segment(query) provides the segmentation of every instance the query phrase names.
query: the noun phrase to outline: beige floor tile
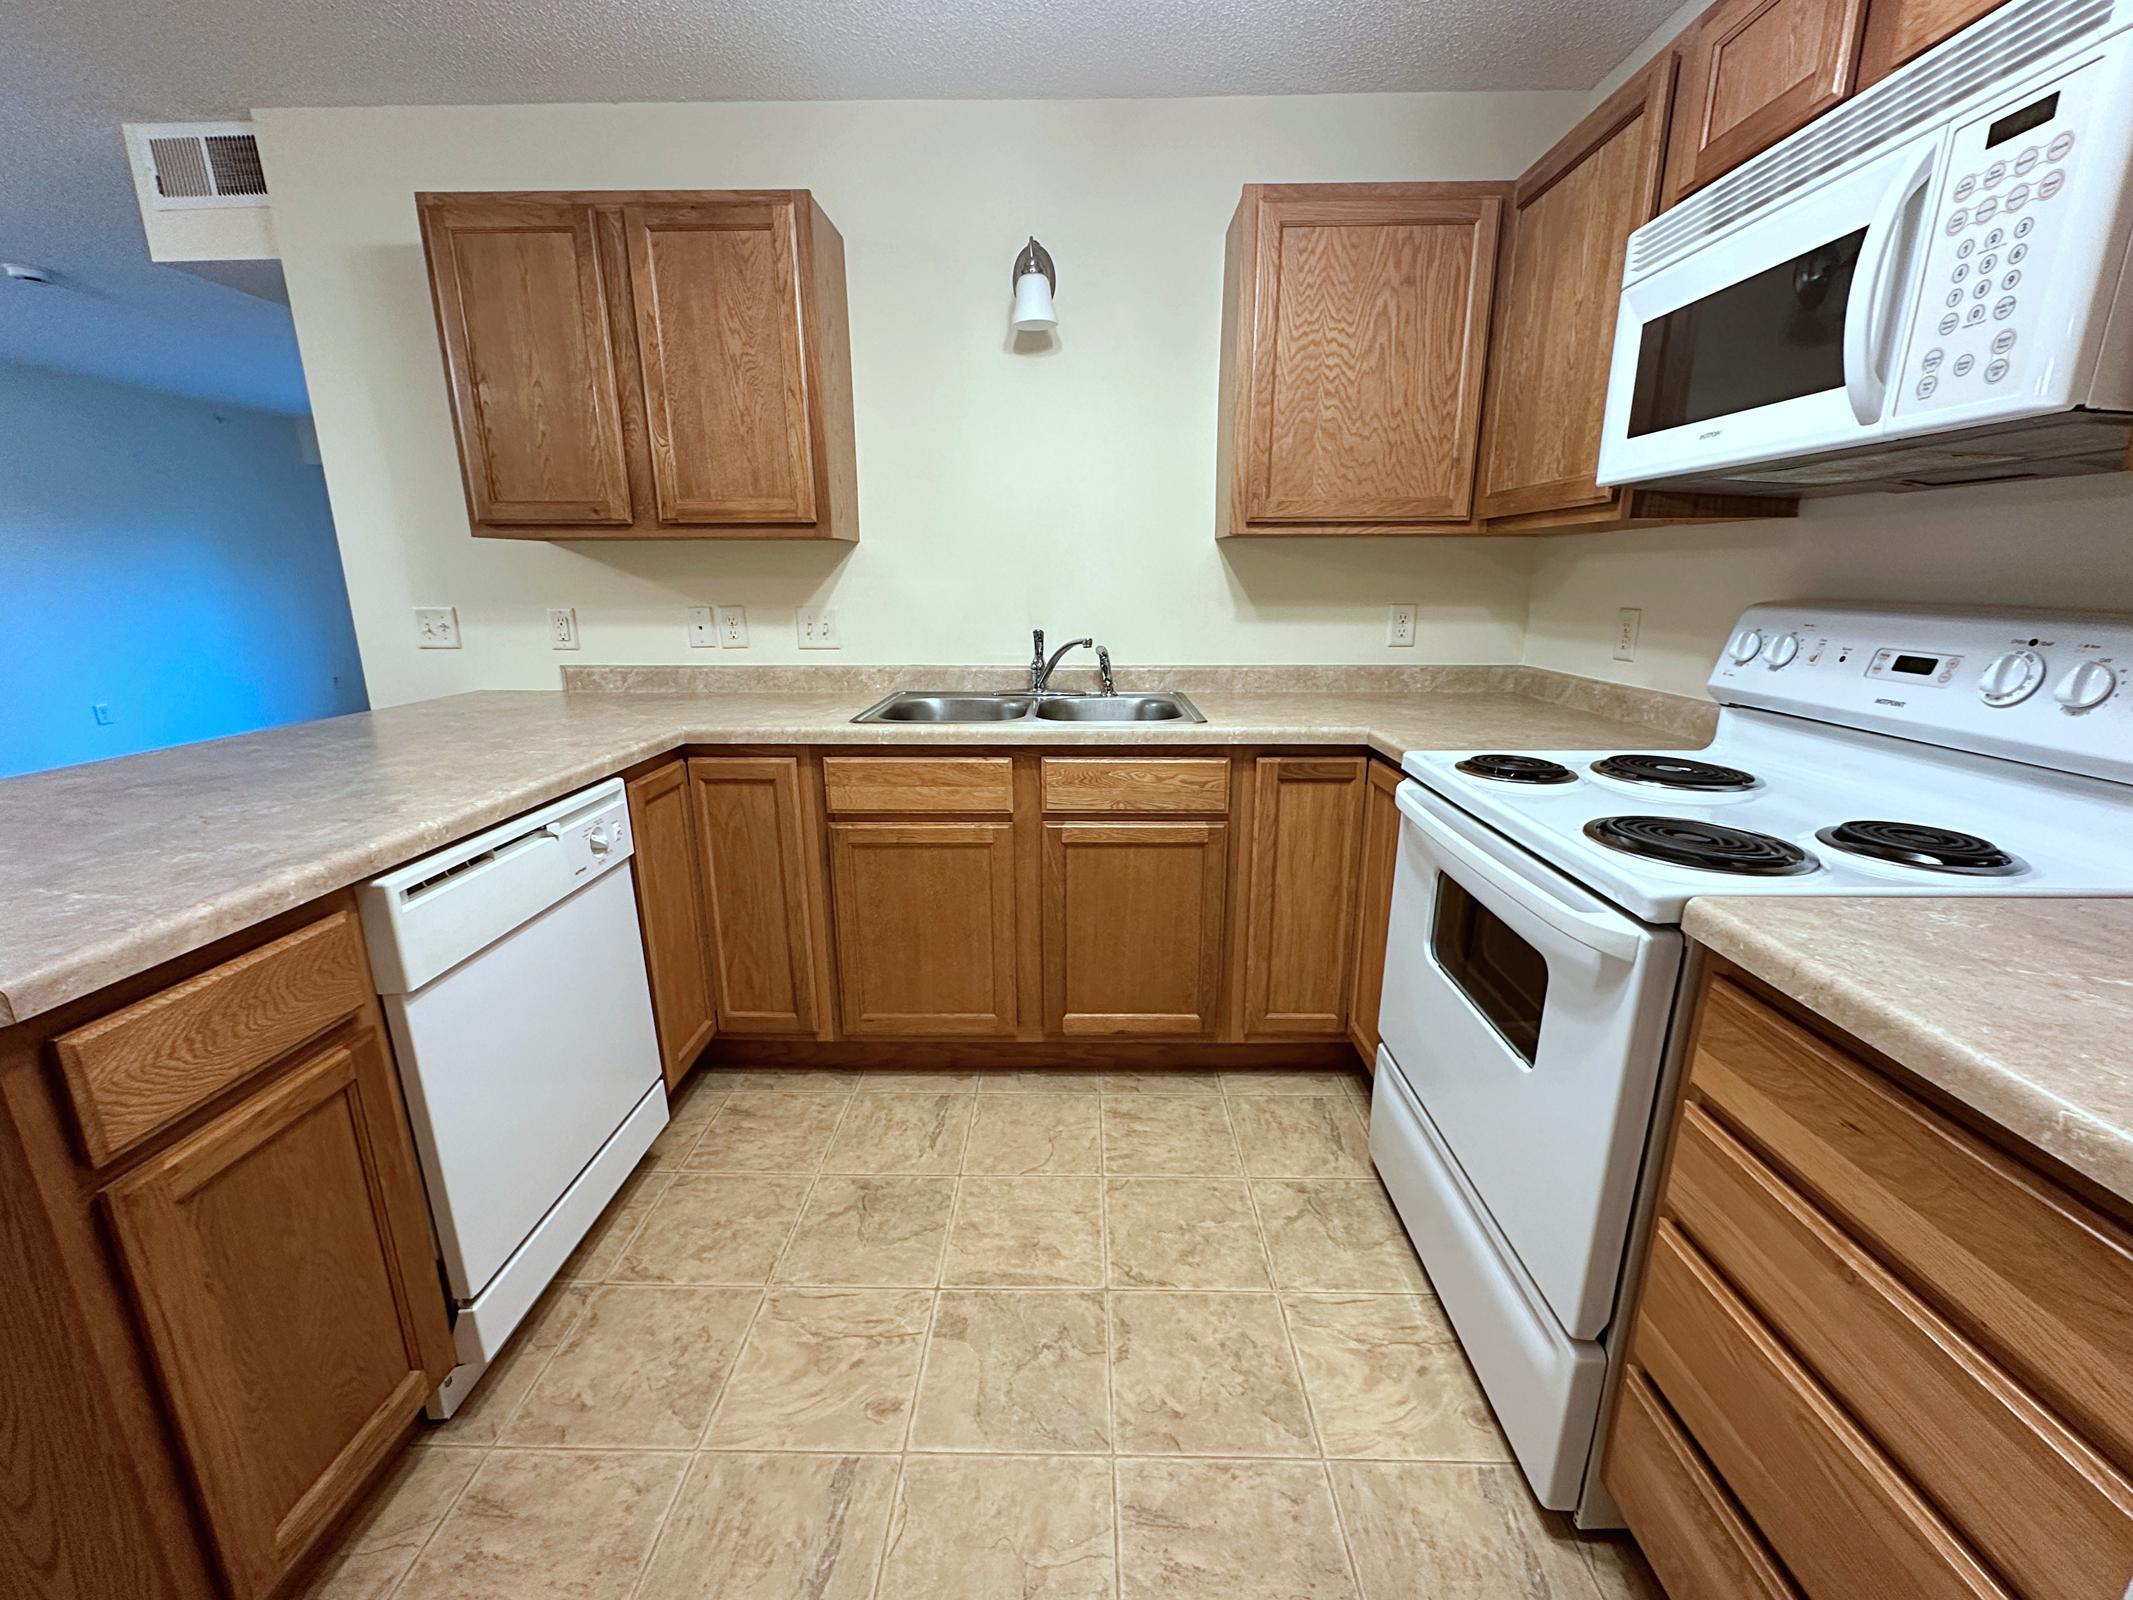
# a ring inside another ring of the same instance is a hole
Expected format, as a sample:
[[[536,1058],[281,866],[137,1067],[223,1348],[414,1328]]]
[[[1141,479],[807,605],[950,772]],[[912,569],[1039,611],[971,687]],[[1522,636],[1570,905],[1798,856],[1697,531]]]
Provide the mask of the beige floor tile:
[[[599,1282],[610,1275],[641,1222],[672,1179],[670,1170],[642,1165],[629,1178],[558,1272],[563,1282]]]
[[[969,1094],[920,1092],[862,1093],[855,1095],[823,1162],[824,1171],[849,1174],[951,1174],[959,1172],[975,1099]]]
[[[976,1069],[866,1068],[855,1073],[856,1086],[862,1091],[934,1091],[975,1093],[981,1073]]]
[[[1103,1294],[1093,1291],[948,1291],[940,1294],[910,1437],[912,1449],[1025,1451],[1051,1453],[1106,1451],[1109,1447],[1108,1368]]]
[[[718,1449],[895,1451],[902,1447],[933,1299],[928,1290],[781,1289],[770,1292],[755,1320],[704,1438],[705,1446]]]
[[[746,1176],[687,1173],[679,1174],[653,1205],[610,1276],[615,1281],[691,1284],[764,1284],[794,1225],[812,1180],[804,1176]]]
[[[587,1285],[552,1285],[542,1296],[450,1419],[438,1424],[423,1424],[417,1436],[420,1443],[443,1445],[481,1445],[494,1444],[561,1344],[579,1322],[595,1291]]]
[[[1222,1072],[1223,1092],[1232,1096],[1271,1095],[1296,1096],[1330,1096],[1351,1092],[1352,1086],[1364,1076],[1360,1072],[1340,1068],[1292,1070],[1272,1068]]]
[[[1317,1455],[1317,1446],[1278,1303],[1273,1295],[1140,1291],[1111,1294],[1113,1400],[1120,1453],[1206,1455]]]
[[[1310,1096],[1264,1094],[1232,1098],[1228,1106],[1247,1174],[1257,1177],[1373,1177],[1367,1132],[1354,1103],[1344,1095]]]
[[[482,1450],[438,1448],[407,1451],[372,1496],[302,1594],[305,1600],[382,1600],[405,1574],[485,1457]]]
[[[610,1285],[594,1291],[585,1312],[504,1428],[504,1444],[685,1448],[695,1445],[761,1294],[753,1289]]]
[[[1113,1175],[1234,1176],[1242,1171],[1224,1102],[1218,1097],[1196,1097],[1149,1094],[1137,1096],[1106,1096],[1102,1103],[1105,1171]]]
[[[627,1594],[639,1574],[689,1459],[682,1455],[500,1450],[489,1454],[412,1569],[397,1597],[403,1600],[573,1600]]]
[[[1142,1178],[1106,1180],[1109,1283],[1120,1288],[1267,1289],[1272,1281],[1247,1185],[1243,1180]]]
[[[1432,1297],[1332,1295],[1284,1297],[1289,1326],[1326,1456],[1506,1463],[1512,1456],[1444,1313]]]
[[[1093,1177],[977,1178],[961,1180],[954,1223],[942,1269],[942,1284],[956,1286],[1103,1286],[1101,1179]]]
[[[966,1172],[985,1174],[1094,1174],[1100,1170],[1099,1101],[1095,1094],[980,1094],[963,1168]]]
[[[1429,1289],[1423,1270],[1383,1188],[1374,1180],[1254,1181],[1252,1186],[1278,1285],[1284,1289],[1375,1292],[1420,1292]]]
[[[1566,1522],[1539,1509],[1515,1466],[1421,1463],[1334,1462],[1329,1468],[1366,1600],[1404,1600],[1419,1594],[1435,1600],[1597,1600],[1594,1579]]]
[[[1113,1593],[1114,1544],[1110,1462],[1086,1457],[907,1456],[892,1515],[889,1543],[878,1592],[880,1600],[1109,1600]]]
[[[643,1159],[643,1165],[656,1169],[676,1167],[695,1145],[725,1101],[724,1093],[701,1086],[700,1081],[693,1080],[679,1101],[670,1106],[669,1120],[655,1139]]]
[[[882,1548],[899,1463],[894,1456],[738,1455],[698,1456],[675,1504],[644,1577],[636,1600],[869,1600]]]
[[[1121,1460],[1116,1462],[1121,1600],[1352,1600],[1356,1593],[1323,1469],[1319,1463]],[[1419,1585],[1401,1593],[1419,1600],[1436,1600],[1431,1590]]]
[[[1216,1096],[1221,1094],[1221,1074],[1215,1071],[1178,1068],[1140,1071],[1107,1071],[1102,1074],[1101,1091],[1108,1095],[1138,1094]]]
[[[930,1286],[936,1283],[957,1185],[950,1178],[837,1176],[818,1179],[775,1275],[779,1283],[837,1285]]]
[[[724,1093],[805,1093],[843,1096],[856,1088],[858,1073],[847,1070],[801,1067],[797,1068],[720,1069],[712,1068],[700,1069],[690,1081],[710,1091]]]
[[[1667,1600],[1663,1589],[1635,1541],[1627,1533],[1611,1535],[1601,1534],[1580,1536],[1579,1543],[1601,1600]]]
[[[819,1168],[849,1097],[776,1092],[730,1095],[684,1163],[689,1170],[739,1172],[811,1172]]]
[[[978,1087],[979,1094],[1050,1093],[1092,1093],[1100,1091],[1104,1076],[1102,1072],[1043,1067],[987,1069],[981,1074]]]

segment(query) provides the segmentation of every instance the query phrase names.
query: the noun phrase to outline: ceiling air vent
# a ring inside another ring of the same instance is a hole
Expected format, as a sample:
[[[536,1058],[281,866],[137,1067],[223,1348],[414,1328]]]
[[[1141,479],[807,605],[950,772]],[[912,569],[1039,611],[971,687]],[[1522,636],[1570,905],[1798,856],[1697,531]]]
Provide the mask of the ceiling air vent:
[[[157,209],[177,209],[267,205],[267,188],[253,126],[243,123],[127,125],[125,131],[145,202]]]

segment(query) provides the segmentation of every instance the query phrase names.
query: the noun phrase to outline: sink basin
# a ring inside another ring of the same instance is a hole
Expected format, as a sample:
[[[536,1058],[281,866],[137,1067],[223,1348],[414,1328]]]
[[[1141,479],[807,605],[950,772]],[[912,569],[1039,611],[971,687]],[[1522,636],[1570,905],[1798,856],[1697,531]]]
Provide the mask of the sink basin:
[[[1171,692],[1103,695],[899,691],[852,719],[859,723],[984,723],[1031,720],[1098,723],[1168,721],[1199,722],[1206,720],[1184,695]]]
[[[1051,697],[1039,700],[1035,707],[1035,715],[1043,720],[1085,722],[1136,722],[1181,720],[1200,721],[1204,720],[1181,695],[1160,694],[1080,695]]]
[[[962,694],[934,694],[905,691],[895,694],[853,720],[865,722],[954,723],[1015,720],[1027,717],[1033,702],[1027,695]]]

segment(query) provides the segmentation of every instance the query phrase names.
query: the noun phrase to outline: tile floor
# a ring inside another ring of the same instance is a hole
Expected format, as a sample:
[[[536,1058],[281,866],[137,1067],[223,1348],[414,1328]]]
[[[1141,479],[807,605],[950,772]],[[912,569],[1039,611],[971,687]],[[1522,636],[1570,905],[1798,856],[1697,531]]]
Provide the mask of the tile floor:
[[[1656,1600],[1659,1590],[1626,1541],[1580,1538],[1533,1503],[1367,1159],[1368,1080],[1343,1072],[1174,1073],[699,1072],[653,1151],[459,1415],[424,1432],[318,1574],[315,1600],[1081,1600]]]

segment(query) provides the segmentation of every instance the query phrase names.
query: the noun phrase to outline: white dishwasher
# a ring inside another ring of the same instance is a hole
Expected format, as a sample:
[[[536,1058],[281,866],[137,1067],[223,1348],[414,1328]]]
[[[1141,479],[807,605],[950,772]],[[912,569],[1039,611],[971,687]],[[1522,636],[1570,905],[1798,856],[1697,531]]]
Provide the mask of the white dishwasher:
[[[429,1404],[433,1415],[449,1417],[641,1158],[668,1118],[629,862],[633,850],[623,784],[612,779],[393,871],[365,885],[358,896],[371,961],[391,1031],[451,1297],[459,1362]]]

